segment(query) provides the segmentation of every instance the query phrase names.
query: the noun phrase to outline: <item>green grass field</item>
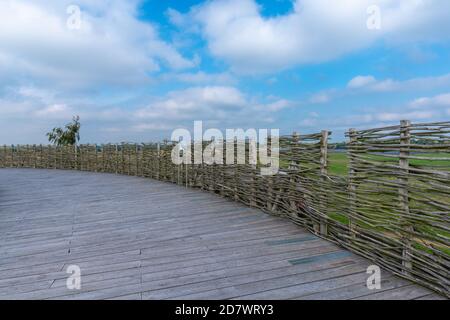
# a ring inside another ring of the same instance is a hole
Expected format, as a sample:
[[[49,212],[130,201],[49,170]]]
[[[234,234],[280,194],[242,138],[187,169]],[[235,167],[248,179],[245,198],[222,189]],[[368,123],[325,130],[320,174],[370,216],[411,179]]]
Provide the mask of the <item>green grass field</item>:
[[[450,171],[450,153],[435,153],[433,154],[420,154],[420,157],[427,158],[444,158],[449,160],[440,160],[410,159],[410,165],[414,167],[423,167],[440,171]],[[339,176],[344,177],[348,175],[349,165],[349,160],[347,152],[331,152],[328,156],[329,161],[328,166],[328,171],[329,175]],[[433,235],[438,233],[442,236],[449,238],[450,232],[445,231],[440,228],[436,229],[430,226],[420,226],[418,223],[415,227],[425,234]],[[382,203],[396,202],[396,198],[385,194],[375,193],[371,195],[366,195],[366,198],[372,198],[372,201]],[[433,200],[437,203],[448,204],[448,195],[444,193],[427,192],[427,196],[429,200]],[[392,157],[385,157],[377,155],[371,155],[366,158],[378,162],[383,162],[387,163],[398,164],[400,158]],[[348,224],[348,217],[337,212],[330,214],[330,217],[344,224]],[[425,201],[417,203],[415,200],[411,199],[410,202],[411,207],[418,209],[422,206],[429,210],[428,205]],[[438,248],[447,254],[450,254],[450,248],[441,244],[437,244],[434,248]],[[417,242],[414,246],[415,247],[431,254],[433,252]],[[369,215],[372,209],[367,209]],[[427,186],[423,186],[425,191]],[[382,232],[383,228],[378,231]]]
[[[348,174],[349,159],[347,152],[331,152],[328,156],[328,173],[331,175],[344,176]],[[410,166],[424,166],[430,168],[435,168],[441,170],[450,171],[450,153],[437,153],[435,154],[421,154],[420,157],[439,158],[448,158],[448,161],[417,160],[410,160]],[[381,156],[372,155],[372,156],[367,157],[376,161],[398,163],[398,158],[389,158]]]
[[[348,169],[349,161],[348,156],[346,152],[331,152],[333,153],[329,153],[328,158],[329,163],[328,166],[328,171],[330,175],[344,176],[348,174]]]

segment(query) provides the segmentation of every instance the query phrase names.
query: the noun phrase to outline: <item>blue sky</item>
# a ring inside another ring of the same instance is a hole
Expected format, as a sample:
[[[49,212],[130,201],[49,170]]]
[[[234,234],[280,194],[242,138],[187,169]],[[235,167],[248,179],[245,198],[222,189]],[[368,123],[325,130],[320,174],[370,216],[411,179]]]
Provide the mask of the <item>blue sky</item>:
[[[173,130],[180,127],[191,129],[195,120],[204,120],[204,127],[227,128],[279,128],[282,133],[299,132],[317,132],[324,129],[333,130],[333,141],[341,141],[347,128],[366,128],[394,124],[405,118],[414,122],[443,121],[450,119],[450,2],[443,0],[342,0],[259,0],[159,1],[83,0],[50,2],[41,0],[31,1],[5,0],[0,2],[0,144],[46,143],[45,133],[53,127],[65,124],[76,114],[80,115],[82,123],[82,142],[98,143],[127,141],[144,142],[169,137]],[[73,4],[81,11],[79,16],[69,9]]]

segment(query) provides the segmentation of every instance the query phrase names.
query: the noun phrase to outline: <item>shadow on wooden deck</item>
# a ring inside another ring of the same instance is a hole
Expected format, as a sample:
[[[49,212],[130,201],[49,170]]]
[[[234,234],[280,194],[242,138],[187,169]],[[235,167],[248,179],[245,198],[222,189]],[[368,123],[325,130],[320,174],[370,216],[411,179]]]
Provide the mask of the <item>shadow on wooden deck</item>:
[[[31,169],[0,169],[0,299],[294,299],[444,299],[428,290],[382,270],[381,290],[369,290],[366,285],[368,261],[315,236],[284,219],[270,216],[260,211],[206,192],[148,179],[100,173]],[[81,290],[71,290],[66,287],[68,265],[78,265],[81,269]]]

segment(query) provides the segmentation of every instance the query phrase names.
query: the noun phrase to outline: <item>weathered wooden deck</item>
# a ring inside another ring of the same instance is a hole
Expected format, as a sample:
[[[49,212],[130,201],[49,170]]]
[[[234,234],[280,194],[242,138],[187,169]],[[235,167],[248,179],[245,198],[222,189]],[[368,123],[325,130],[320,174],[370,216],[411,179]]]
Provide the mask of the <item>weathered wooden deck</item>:
[[[209,193],[143,178],[70,171],[22,169],[0,169],[0,299],[273,299],[443,299],[431,291],[394,276],[386,271],[382,271],[382,286],[380,290],[368,290],[366,269],[371,263],[311,234],[290,222]],[[67,266],[74,264],[81,267],[81,290],[70,290],[66,288]]]

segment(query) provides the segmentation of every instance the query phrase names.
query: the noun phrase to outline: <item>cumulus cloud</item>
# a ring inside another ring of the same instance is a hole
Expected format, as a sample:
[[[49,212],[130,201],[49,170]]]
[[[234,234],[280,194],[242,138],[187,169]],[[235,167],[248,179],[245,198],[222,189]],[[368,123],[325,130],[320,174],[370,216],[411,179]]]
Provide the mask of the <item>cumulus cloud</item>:
[[[148,97],[144,100],[133,104],[125,103],[112,105],[89,101],[89,99],[62,96],[38,87],[23,87],[9,90],[7,94],[0,98],[0,141],[12,141],[24,143],[45,143],[45,132],[57,125],[62,125],[70,121],[73,115],[80,115],[83,125],[83,132],[88,135],[100,139],[93,142],[100,142],[102,138],[107,142],[116,139],[123,141],[135,136],[137,141],[141,142],[146,133],[158,133],[165,137],[169,136],[171,131],[180,127],[191,127],[194,120],[203,120],[206,125],[222,128],[231,128],[266,127],[270,123],[274,122],[279,111],[294,105],[292,101],[276,97],[261,98],[247,94],[232,86],[197,86],[170,92],[160,97]],[[28,128],[21,133],[20,128]]]
[[[59,2],[37,1],[5,0],[0,2],[0,83],[15,83],[23,81],[42,83],[50,83],[58,85],[87,87],[93,84],[134,84],[146,81],[150,72],[159,70],[163,66],[174,69],[181,69],[193,67],[195,63],[181,55],[173,46],[159,38],[156,28],[151,24],[140,21],[136,16],[137,1],[77,1],[81,11],[80,29],[67,28],[67,20],[71,17],[66,10],[72,2],[64,0]]]
[[[356,77],[349,81],[347,87],[353,89],[358,88],[365,87],[372,84],[376,83],[376,79],[372,76],[356,76]]]
[[[325,93],[321,92],[323,93],[318,93],[311,96],[309,100],[310,103],[317,104],[321,104],[329,102],[331,99],[330,95],[327,93]]]
[[[166,123],[173,123],[174,127],[178,123],[200,120],[211,122],[218,122],[222,125],[235,125],[244,123],[251,124],[260,124],[269,119],[273,120],[273,114],[285,108],[292,106],[294,102],[284,99],[277,99],[273,101],[259,101],[254,97],[248,96],[235,87],[223,86],[206,86],[204,87],[195,87],[171,92],[164,97],[152,102],[144,108],[140,108],[134,112],[135,120],[144,123],[154,123],[157,121],[163,121]],[[153,128],[153,125],[143,125],[139,124],[139,128]]]
[[[443,121],[447,115],[450,115],[448,107],[450,104],[450,93],[433,97],[428,97],[416,99],[395,107],[380,106],[376,108],[365,109],[356,110],[351,114],[336,115],[332,117],[322,116],[319,117],[317,113],[310,113],[305,119],[301,120],[299,124],[304,127],[314,129],[315,131],[331,128],[341,134],[351,128],[359,128],[364,129],[399,124],[400,121],[405,119],[413,121]],[[418,109],[423,107],[423,110]]]
[[[416,109],[421,108],[425,108],[446,107],[450,107],[450,93],[444,93],[446,94],[442,94],[432,97],[425,97],[419,98],[415,100],[410,103],[410,107]]]
[[[66,105],[64,104],[54,104],[52,105],[51,105],[35,111],[35,114],[40,117],[50,118],[65,119],[70,119],[70,118],[73,114],[73,110]]]
[[[231,87],[215,86],[209,86],[207,87],[196,87],[178,91],[171,92],[164,98],[152,103],[148,107],[141,109],[136,112],[137,117],[145,119],[157,119],[161,118],[168,119],[190,119],[194,116],[199,116],[207,118],[214,117],[218,117],[222,116],[224,112],[232,110],[239,110],[244,108],[246,104],[246,100],[241,92],[235,88]]]
[[[376,114],[374,114],[370,115],[370,121],[399,121],[404,119],[413,120],[424,120],[433,118],[436,114],[435,112],[417,111],[413,112],[383,112]]]
[[[171,20],[178,26],[197,24],[202,36],[206,39],[210,52],[215,56],[227,61],[237,73],[266,73],[288,68],[298,64],[313,63],[328,61],[357,50],[365,48],[381,38],[392,43],[414,41],[442,41],[450,38],[450,21],[445,13],[450,11],[450,3],[436,0],[423,0],[419,1],[403,0],[345,0],[337,2],[333,0],[294,0],[292,9],[288,14],[265,18],[261,13],[261,9],[255,0],[213,0],[197,6],[184,16],[172,9],[170,13]],[[377,5],[381,12],[381,28],[373,31],[367,27],[368,14],[367,9],[372,5]]]
[[[220,73],[209,73],[202,71],[196,71],[198,72],[171,73],[162,75],[161,78],[166,81],[176,81],[186,83],[193,85],[228,85],[237,82],[237,79],[232,75],[226,72]]]
[[[404,80],[389,79],[377,79],[371,75],[359,75],[354,77],[348,81],[346,87],[338,89],[334,88],[318,92],[311,95],[307,102],[313,104],[323,104],[332,102],[338,99],[356,95],[365,95],[373,93],[386,94],[406,92],[416,93],[417,92],[427,92],[442,89],[447,89],[450,85],[450,74],[443,74],[445,75],[412,78]],[[431,101],[427,98],[410,103],[412,106],[429,103],[433,102],[437,105],[439,101],[444,104],[447,95],[437,97]]]
[[[450,74],[444,74],[446,75],[413,78],[405,80],[400,80],[388,79],[378,80],[372,76],[357,76],[350,80],[347,85],[347,88],[351,89],[376,92],[384,92],[403,91],[408,90],[412,91],[417,90],[428,90],[450,86]]]

